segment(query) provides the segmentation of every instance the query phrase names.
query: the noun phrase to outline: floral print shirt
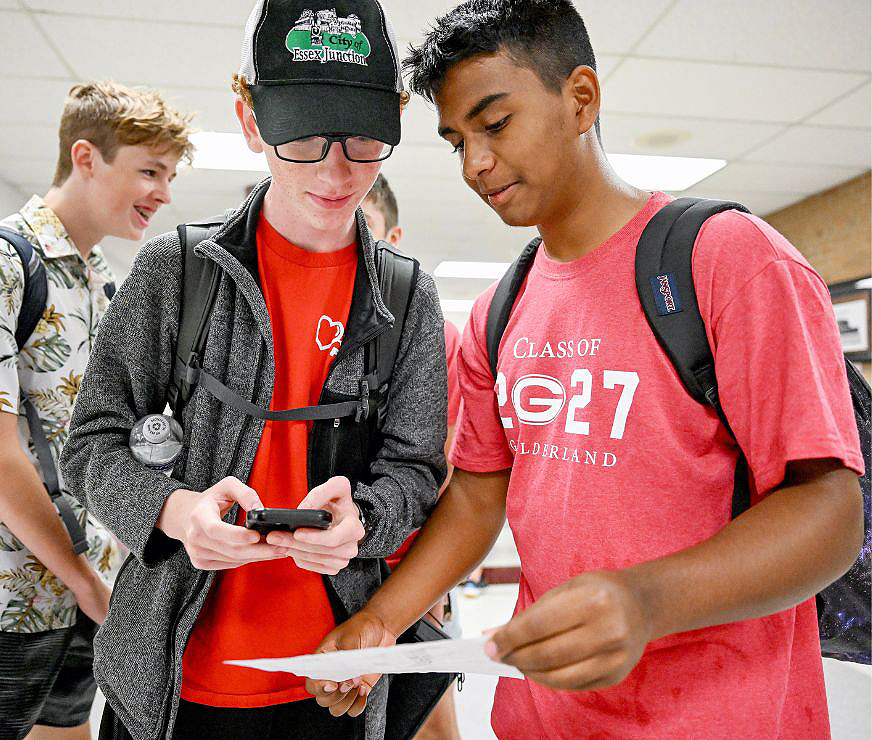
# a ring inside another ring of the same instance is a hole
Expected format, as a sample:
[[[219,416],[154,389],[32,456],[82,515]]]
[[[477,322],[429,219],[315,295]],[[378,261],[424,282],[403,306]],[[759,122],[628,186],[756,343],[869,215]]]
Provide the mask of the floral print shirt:
[[[24,268],[14,248],[5,240],[0,238],[0,411],[19,414],[18,425],[20,443],[33,463],[37,464],[19,395],[24,392],[37,409],[56,461],[67,437],[70,416],[100,320],[108,304],[103,286],[114,279],[99,247],[93,249],[87,260],[83,259],[53,211],[36,195],[18,212],[0,222],[28,239],[42,258],[46,269],[48,293],[44,315],[19,353],[14,336],[24,291]],[[0,632],[35,633],[74,625],[77,605],[72,593],[0,522]],[[119,548],[110,534],[62,486],[62,491],[87,535],[89,548],[86,554],[95,570],[110,584],[120,562]]]

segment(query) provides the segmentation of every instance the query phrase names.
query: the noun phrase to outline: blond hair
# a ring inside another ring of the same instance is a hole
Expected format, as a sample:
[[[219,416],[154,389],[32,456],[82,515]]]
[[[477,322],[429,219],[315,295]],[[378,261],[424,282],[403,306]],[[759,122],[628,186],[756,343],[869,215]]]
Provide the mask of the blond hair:
[[[234,74],[232,80],[231,88],[236,94],[249,108],[253,110],[253,101],[247,80],[238,74]],[[403,90],[400,94],[400,103],[402,109],[411,101],[411,95],[407,90]]]
[[[190,163],[193,152],[190,123],[194,114],[183,114],[170,107],[156,91],[148,89],[134,89],[109,81],[95,81],[73,86],[67,95],[59,128],[59,156],[52,186],[61,186],[72,172],[71,147],[78,140],[85,139],[97,148],[104,160],[111,163],[121,145],[146,145],[162,152],[172,152]]]

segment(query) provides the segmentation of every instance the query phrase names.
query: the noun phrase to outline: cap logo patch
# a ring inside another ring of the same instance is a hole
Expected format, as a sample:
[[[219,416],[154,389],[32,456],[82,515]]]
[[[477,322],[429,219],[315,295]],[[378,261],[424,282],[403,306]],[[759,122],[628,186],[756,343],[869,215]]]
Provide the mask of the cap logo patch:
[[[360,18],[352,13],[347,17],[337,17],[335,9],[314,11],[305,9],[286,37],[286,46],[293,56],[293,61],[314,61],[322,63],[334,61],[367,66],[366,60],[371,52],[370,42],[362,31]]]

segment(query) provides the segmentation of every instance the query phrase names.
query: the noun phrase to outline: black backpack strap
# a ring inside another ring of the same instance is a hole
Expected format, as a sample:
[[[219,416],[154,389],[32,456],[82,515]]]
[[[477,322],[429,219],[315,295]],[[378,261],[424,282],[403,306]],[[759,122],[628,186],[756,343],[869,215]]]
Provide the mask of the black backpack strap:
[[[688,392],[696,400],[713,408],[731,435],[732,431],[720,403],[713,357],[697,300],[692,272],[693,251],[697,236],[704,222],[713,215],[727,210],[750,211],[742,205],[734,202],[688,198],[679,198],[660,210],[650,221],[643,232],[637,248],[635,268],[636,285],[642,307],[653,332],[674,366]],[[737,516],[750,506],[747,478],[747,462],[741,454],[736,469],[733,503],[733,517]]]
[[[220,227],[221,220],[191,224],[182,224],[177,227],[182,255],[182,285],[178,332],[175,352],[172,381],[168,390],[168,400],[175,417],[180,423],[184,407],[192,394],[197,380],[196,374],[211,320],[211,314],[221,275],[219,267],[215,262],[201,258],[195,254],[195,246],[214,235]]]
[[[47,300],[47,280],[45,267],[38,253],[24,236],[9,228],[0,227],[0,237],[12,245],[21,260],[24,273],[24,294],[21,308],[19,312],[15,336],[16,343],[20,352],[32,334],[44,312]]]
[[[200,367],[211,321],[212,312],[221,276],[221,269],[214,261],[202,258],[194,253],[196,245],[216,234],[221,225],[221,219],[193,224],[182,224],[177,227],[183,257],[182,298],[172,380],[168,392],[168,399],[174,416],[181,424],[184,407],[198,385],[222,402],[245,414],[268,421],[301,421],[331,419],[353,416],[359,419],[366,418],[369,412],[369,385],[361,388],[361,400],[275,411],[264,409],[243,398]]]
[[[32,334],[44,312],[47,300],[47,279],[44,265],[38,253],[24,236],[8,228],[0,227],[0,237],[12,245],[21,260],[24,272],[24,294],[15,333],[16,344],[20,352]],[[80,554],[88,550],[87,538],[70,506],[62,495],[55,462],[37,410],[33,403],[22,392],[22,404],[43,482],[71,538],[75,553]]]
[[[542,239],[538,237],[529,242],[501,279],[492,298],[488,311],[486,327],[486,345],[491,372],[495,380],[497,375],[498,352],[499,346],[517,296],[529,270],[534,260]]]
[[[406,319],[418,276],[419,264],[417,260],[400,252],[385,241],[379,241],[376,245],[376,262],[380,293],[386,306],[395,319],[389,330],[379,335],[367,346],[365,376],[378,409],[378,428],[382,426],[387,412],[389,387]]]
[[[37,410],[32,402],[22,395],[22,401],[32,441],[44,484],[72,540],[74,552],[80,555],[88,550],[87,537],[70,506],[62,494],[56,467],[47,438],[42,427]]]

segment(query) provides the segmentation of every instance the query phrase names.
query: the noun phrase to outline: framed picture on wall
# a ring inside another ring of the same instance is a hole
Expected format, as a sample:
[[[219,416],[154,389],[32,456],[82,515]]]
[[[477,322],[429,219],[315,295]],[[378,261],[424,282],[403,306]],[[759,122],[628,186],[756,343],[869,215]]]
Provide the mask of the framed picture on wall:
[[[872,280],[868,278],[861,280],[853,280],[829,285],[832,302],[844,352],[851,361],[868,362],[872,361],[872,314],[869,309],[872,304]]]

